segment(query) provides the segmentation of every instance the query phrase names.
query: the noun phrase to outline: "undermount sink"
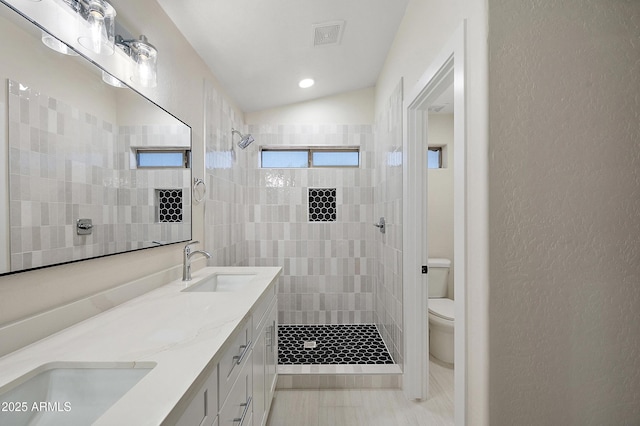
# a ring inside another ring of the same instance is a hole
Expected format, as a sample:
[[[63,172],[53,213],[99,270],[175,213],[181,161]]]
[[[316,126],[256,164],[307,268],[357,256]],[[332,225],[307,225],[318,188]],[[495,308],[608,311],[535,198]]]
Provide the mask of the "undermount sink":
[[[184,292],[234,292],[244,289],[255,278],[256,274],[239,274],[219,273],[215,273],[197,282],[182,290]]]
[[[155,364],[147,363],[143,366],[132,367],[132,363],[52,363],[43,365],[0,388],[0,406],[3,410],[0,414],[0,423],[9,425],[88,425],[94,422],[148,373]]]

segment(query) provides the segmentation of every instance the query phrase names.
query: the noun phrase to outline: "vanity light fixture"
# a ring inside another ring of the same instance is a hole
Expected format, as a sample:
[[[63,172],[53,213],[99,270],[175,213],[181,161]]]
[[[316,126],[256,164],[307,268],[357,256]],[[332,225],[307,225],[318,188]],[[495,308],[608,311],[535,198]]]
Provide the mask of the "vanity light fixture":
[[[313,79],[309,78],[306,78],[302,80],[298,84],[300,88],[308,88],[312,87],[315,83]]]
[[[45,31],[42,31],[41,41],[48,47],[53,50],[60,53],[71,56],[78,56],[78,53],[71,49],[68,45],[61,41],[57,38],[50,34]]]
[[[81,46],[96,53],[104,55],[111,55],[114,51],[114,34],[116,10],[105,0],[62,0],[63,3],[73,10],[76,17],[77,26],[78,42]],[[42,37],[42,41],[47,47],[64,54],[75,56],[78,55],[64,43],[55,37],[43,31]]]
[[[127,35],[126,40],[121,34],[115,35],[115,22],[116,10],[105,0],[60,0],[75,12],[78,24],[78,42],[81,46],[99,54],[110,55],[114,53],[114,46],[118,46],[136,64],[133,68],[131,80],[145,87],[157,87],[157,59],[158,51],[148,40],[146,36],[142,35],[137,39],[133,39],[130,34],[120,26],[118,30]],[[68,55],[78,55],[75,51],[55,37],[43,31],[42,42],[49,48]],[[127,87],[119,79],[105,71],[101,74],[103,81],[115,87]]]
[[[114,87],[119,88],[123,88],[127,87],[123,82],[107,72],[103,70],[102,73],[102,80],[106,83]]]
[[[114,51],[115,29],[115,22],[116,10],[105,0],[63,0],[68,3],[72,2],[77,2],[77,11],[81,18],[78,21],[79,34],[78,41],[82,46],[96,53],[104,55],[111,55]]]
[[[115,39],[115,44],[125,52],[136,64],[131,80],[145,87],[155,87],[157,84],[157,50],[148,40],[146,36],[142,35],[137,39],[129,39],[125,40],[122,36],[117,35]],[[105,79],[103,74],[103,81],[110,83]]]

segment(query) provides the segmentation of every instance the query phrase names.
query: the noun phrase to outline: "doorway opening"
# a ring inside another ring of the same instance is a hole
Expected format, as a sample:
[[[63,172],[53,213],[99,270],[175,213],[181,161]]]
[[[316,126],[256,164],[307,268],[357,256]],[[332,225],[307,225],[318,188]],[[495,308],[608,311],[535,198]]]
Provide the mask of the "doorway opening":
[[[465,73],[464,22],[405,99],[404,110],[405,114],[404,131],[405,148],[403,154],[404,166],[403,175],[404,204],[403,215],[404,230],[403,237],[403,293],[405,344],[405,366],[403,384],[405,396],[410,399],[427,399],[429,395],[429,331],[428,314],[429,274],[423,274],[422,266],[428,263],[430,245],[427,226],[428,189],[427,166],[429,139],[429,110],[442,103],[442,98],[453,86],[453,153],[449,156],[453,170],[453,257],[451,265],[453,275],[454,313],[455,317],[454,326],[454,416],[456,425],[464,425],[466,415],[466,277],[465,180],[466,170]]]

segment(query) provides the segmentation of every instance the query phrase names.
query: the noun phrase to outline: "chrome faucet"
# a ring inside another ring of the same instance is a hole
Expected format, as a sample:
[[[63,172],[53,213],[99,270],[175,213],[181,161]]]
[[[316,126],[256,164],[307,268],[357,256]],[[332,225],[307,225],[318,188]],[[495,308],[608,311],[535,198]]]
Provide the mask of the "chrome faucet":
[[[195,254],[201,254],[205,256],[209,259],[212,256],[206,251],[202,250],[198,250],[192,251],[190,246],[199,243],[199,241],[193,241],[185,245],[183,252],[183,274],[182,281],[191,281],[191,259]]]

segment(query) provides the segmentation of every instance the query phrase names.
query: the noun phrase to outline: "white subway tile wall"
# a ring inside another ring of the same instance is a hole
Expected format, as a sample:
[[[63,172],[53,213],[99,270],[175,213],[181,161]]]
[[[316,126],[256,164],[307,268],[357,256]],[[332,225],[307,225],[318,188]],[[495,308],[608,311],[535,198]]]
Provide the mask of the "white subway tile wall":
[[[259,169],[258,149],[250,151],[250,161],[246,235],[249,246],[249,264],[258,266],[277,265],[284,267],[279,287],[279,323],[284,324],[339,324],[374,323],[374,296],[373,277],[375,252],[373,218],[373,129],[371,125],[314,124],[310,125],[251,125],[248,130],[254,137],[258,145],[277,146],[359,146],[361,151],[361,164],[360,168]],[[335,221],[310,221],[309,188],[335,189]]]
[[[375,232],[374,276],[376,324],[393,358],[399,366],[403,364],[403,317],[402,292],[403,288],[402,275],[402,234],[403,230],[402,215],[403,185],[402,178],[403,120],[402,116],[403,94],[402,79],[388,100],[387,107],[377,118],[375,126],[375,159],[373,179],[374,201],[373,209],[376,221],[380,217],[385,217],[386,233]]]
[[[205,168],[207,191],[205,203],[205,235],[204,248],[213,255],[208,264],[220,266],[246,266],[248,262],[248,246],[245,235],[245,230],[247,223],[247,166],[249,161],[247,153],[254,145],[245,150],[238,148],[232,134],[232,129],[237,129],[243,132],[242,117],[238,117],[222,95],[209,82],[205,80],[204,91],[205,115],[204,119],[205,135]]]

